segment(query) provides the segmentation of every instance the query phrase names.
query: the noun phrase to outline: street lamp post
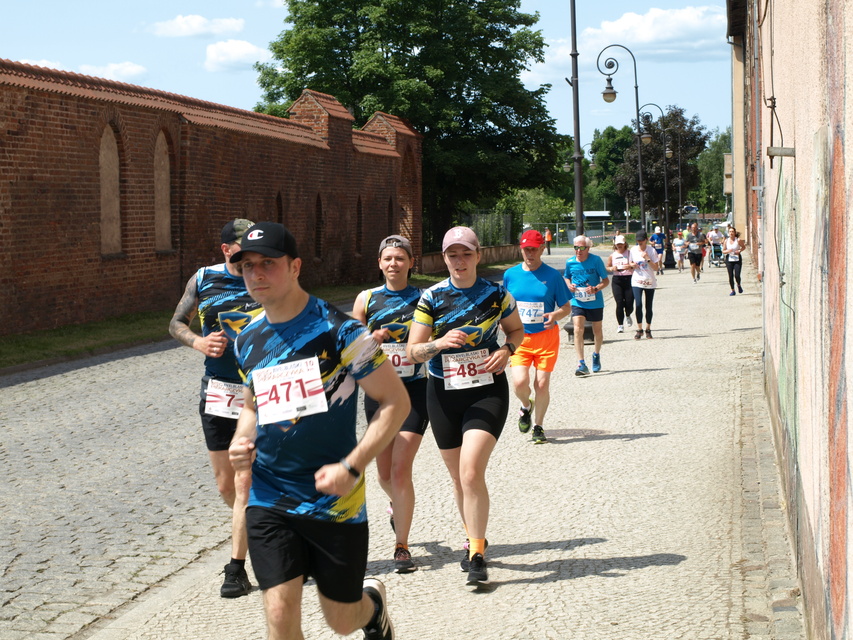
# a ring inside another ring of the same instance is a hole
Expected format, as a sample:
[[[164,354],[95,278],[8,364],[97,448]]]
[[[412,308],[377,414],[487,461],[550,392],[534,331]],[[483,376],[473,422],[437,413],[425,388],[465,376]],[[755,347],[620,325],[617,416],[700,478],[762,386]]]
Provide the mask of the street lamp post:
[[[572,63],[572,78],[566,80],[572,88],[573,100],[574,134],[573,138],[574,188],[575,216],[578,235],[584,235],[583,190],[582,161],[583,156],[580,141],[580,116],[578,86],[578,57],[576,29],[576,19],[575,0],[570,0],[571,37],[572,47],[571,53]]]
[[[644,109],[647,107],[655,107],[660,111],[661,115],[660,123],[663,142],[664,190],[664,231],[665,241],[664,245],[665,249],[664,266],[668,268],[674,268],[676,264],[669,235],[670,226],[668,188],[668,168],[667,161],[673,154],[668,142],[672,139],[671,132],[668,138],[667,132],[672,130],[664,125],[664,112],[662,108],[655,103],[646,103],[640,109]],[[642,115],[652,115],[643,112]]]
[[[597,67],[601,74],[606,76],[606,86],[602,94],[603,99],[609,103],[615,101],[617,92],[612,85],[612,75],[619,70],[619,62],[614,57],[607,57],[604,61],[604,70],[601,65],[601,56],[609,49],[616,47],[623,49],[631,56],[634,68],[635,109],[637,132],[638,176],[638,190],[642,229],[647,230],[642,169],[642,144],[641,140],[642,134],[640,122],[638,88],[636,59],[630,49],[620,44],[610,44],[599,53],[597,60]]]

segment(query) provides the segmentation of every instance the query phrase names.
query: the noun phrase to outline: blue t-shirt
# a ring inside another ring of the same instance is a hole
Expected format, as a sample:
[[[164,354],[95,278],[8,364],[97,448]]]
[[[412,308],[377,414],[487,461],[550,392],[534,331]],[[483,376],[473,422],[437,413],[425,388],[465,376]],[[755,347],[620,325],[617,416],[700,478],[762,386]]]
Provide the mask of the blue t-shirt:
[[[365,291],[365,312],[367,328],[372,332],[381,329],[388,329],[390,336],[389,342],[403,343],[407,342],[413,314],[422,293],[421,289],[409,285],[401,291],[393,291],[383,285],[378,287]],[[424,378],[426,374],[424,363],[414,364],[414,374],[410,376],[400,376],[404,383]]]
[[[587,259],[581,263],[574,255],[567,260],[563,276],[576,287],[585,287],[596,286],[609,275],[602,259],[597,255],[589,253]],[[603,292],[599,291],[594,294],[594,298],[589,300],[579,300],[578,297],[583,297],[583,293],[577,292],[572,295],[572,305],[587,309],[604,308]]]
[[[258,410],[257,438],[255,444],[257,455],[253,465],[249,505],[265,507],[288,514],[338,522],[366,522],[364,482],[363,477],[346,496],[327,495],[316,491],[314,474],[320,467],[337,462],[351,452],[356,444],[357,381],[374,372],[387,358],[362,324],[325,302],[311,296],[305,308],[296,318],[284,323],[271,324],[263,312],[236,338],[235,351],[244,383],[252,391]],[[258,384],[270,372],[258,373],[277,365],[302,363],[317,360],[322,388],[313,390],[309,381],[301,385],[297,381],[277,383],[273,391],[257,396]],[[306,399],[320,393],[324,394],[328,409],[321,412],[263,424],[260,406],[277,403],[288,394],[288,399]],[[301,386],[309,391],[304,394],[295,391]]]
[[[655,233],[650,237],[650,241],[653,247],[660,254],[663,252],[666,239],[665,235],[662,233]]]
[[[490,353],[498,348],[497,339],[500,320],[510,315],[516,307],[514,299],[502,285],[480,278],[470,288],[462,289],[456,288],[448,278],[424,291],[418,304],[413,318],[414,322],[432,327],[432,339],[440,338],[453,329],[459,329],[468,333],[468,340],[464,347],[444,350],[429,361],[429,372],[432,377],[443,378],[442,354],[462,353],[486,348]]]
[[[228,313],[234,317],[227,321],[232,323],[233,333],[237,333],[255,316],[261,312],[261,305],[253,300],[247,291],[242,276],[234,276],[227,269],[224,263],[198,269],[196,275],[196,283],[198,303],[198,314],[203,336],[223,329],[220,313]],[[237,382],[240,378],[233,351],[233,343],[230,339],[222,356],[217,358],[205,357],[205,365],[206,375]]]
[[[525,334],[534,334],[544,331],[544,323],[543,314],[551,312],[571,301],[571,294],[561,274],[554,268],[543,263],[534,271],[526,270],[523,263],[506,270],[504,277],[504,286],[515,299],[524,328]]]

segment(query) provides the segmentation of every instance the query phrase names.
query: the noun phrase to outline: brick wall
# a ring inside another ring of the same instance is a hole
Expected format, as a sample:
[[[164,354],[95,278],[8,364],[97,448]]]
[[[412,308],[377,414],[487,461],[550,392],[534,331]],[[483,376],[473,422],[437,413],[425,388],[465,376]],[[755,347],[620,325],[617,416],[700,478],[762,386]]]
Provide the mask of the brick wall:
[[[385,235],[404,230],[420,248],[420,179],[420,137],[400,120],[384,114],[370,122],[374,131],[353,131],[351,117],[332,96],[306,91],[293,107],[290,119],[280,119],[143,88],[0,60],[0,243],[0,280],[10,317],[20,320],[0,326],[0,335],[98,320],[133,312],[173,309],[189,276],[201,265],[222,261],[218,231],[232,217],[284,222],[296,235],[304,262],[302,281],[305,286],[363,281],[376,273],[375,249]],[[106,126],[115,132],[119,154],[122,252],[107,256],[101,255],[99,148]],[[172,251],[155,250],[154,203],[155,144],[161,131],[168,142],[171,174]],[[355,251],[356,210],[360,199],[362,216],[361,254]]]

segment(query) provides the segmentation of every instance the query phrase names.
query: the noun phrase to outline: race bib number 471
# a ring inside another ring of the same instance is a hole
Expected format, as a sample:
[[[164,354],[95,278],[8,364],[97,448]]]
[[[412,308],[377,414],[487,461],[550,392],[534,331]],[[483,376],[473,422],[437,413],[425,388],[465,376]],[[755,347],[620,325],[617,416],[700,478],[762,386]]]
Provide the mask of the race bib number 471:
[[[493,383],[493,374],[485,371],[485,366],[489,353],[487,349],[481,349],[468,352],[442,355],[442,360],[445,389],[449,390],[469,388],[475,386],[481,386]]]
[[[259,423],[264,424],[293,420],[309,415],[326,412],[328,407],[320,374],[318,357],[314,357],[255,370],[252,376],[258,411]]]

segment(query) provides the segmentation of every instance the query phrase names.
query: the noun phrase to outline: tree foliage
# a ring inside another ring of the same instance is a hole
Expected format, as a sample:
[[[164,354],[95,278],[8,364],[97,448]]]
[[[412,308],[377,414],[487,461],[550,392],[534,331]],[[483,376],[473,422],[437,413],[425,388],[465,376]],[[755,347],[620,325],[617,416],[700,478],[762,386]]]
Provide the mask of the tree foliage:
[[[377,109],[406,118],[423,136],[423,173],[425,229],[443,233],[465,201],[477,202],[512,189],[546,185],[556,181],[556,129],[543,101],[550,84],[528,91],[518,77],[533,62],[542,62],[544,42],[540,32],[531,29],[539,16],[519,12],[521,0],[287,0],[289,27],[270,46],[275,62],[256,65],[264,99],[255,109],[280,116],[305,87],[332,94],[353,113],[358,127]]]
[[[722,134],[718,129],[714,130],[707,148],[700,154],[697,160],[697,167],[699,175],[699,184],[690,194],[690,198],[696,202],[702,212],[717,212],[721,213],[726,211],[725,197],[723,192],[724,184],[724,154],[731,153],[732,143],[732,136],[731,127],[728,127]]]

